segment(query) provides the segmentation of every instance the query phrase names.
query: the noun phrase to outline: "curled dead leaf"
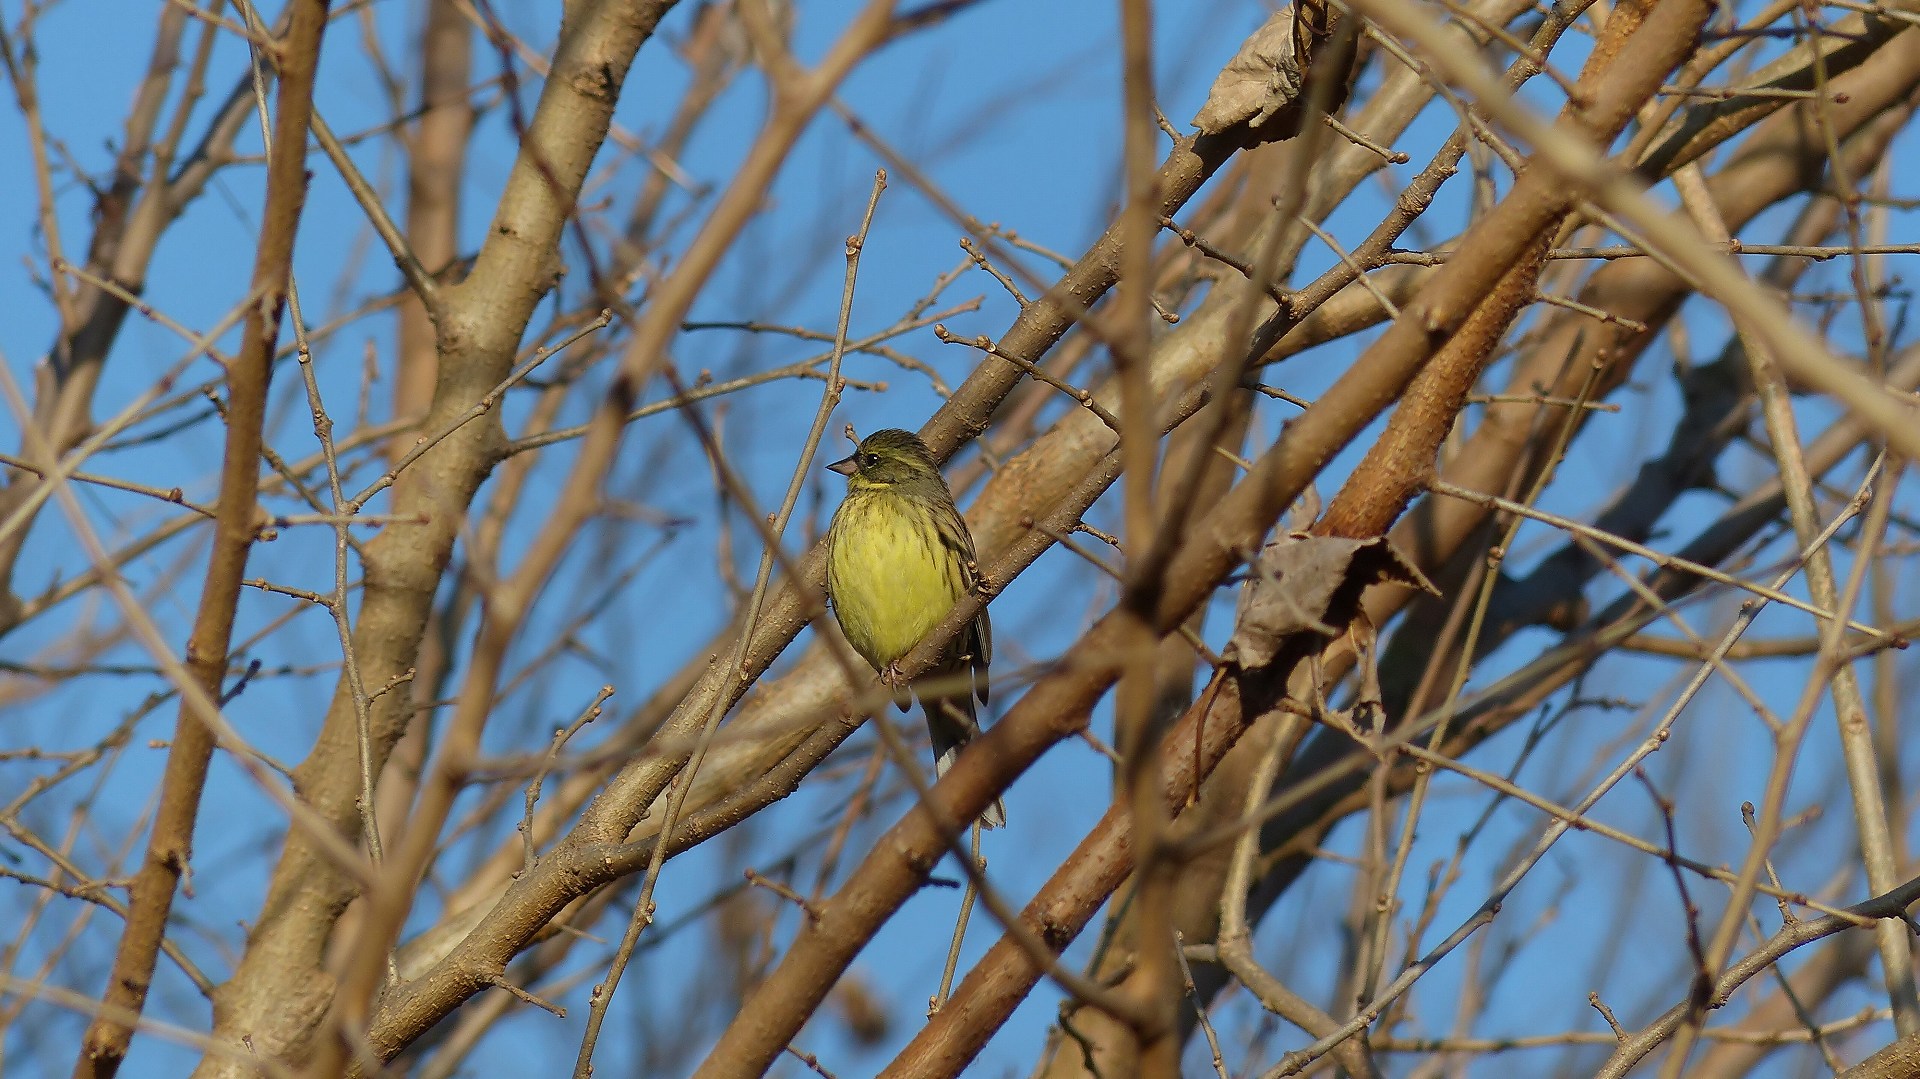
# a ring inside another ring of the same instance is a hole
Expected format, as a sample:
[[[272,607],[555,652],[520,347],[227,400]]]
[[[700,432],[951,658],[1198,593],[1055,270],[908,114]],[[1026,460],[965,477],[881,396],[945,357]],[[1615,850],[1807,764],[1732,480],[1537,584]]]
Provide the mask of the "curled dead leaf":
[[[1279,535],[1265,545],[1249,567],[1249,579],[1244,586],[1227,655],[1244,666],[1257,667],[1271,662],[1283,640],[1297,633],[1312,632],[1328,637],[1338,636],[1354,611],[1359,591],[1375,583],[1395,582],[1436,594],[1437,590],[1416,567],[1383,538],[1359,539],[1314,536],[1298,532]]]
[[[1204,104],[1192,122],[1203,134],[1216,134],[1240,125],[1256,129],[1302,96],[1305,85],[1305,66],[1296,51],[1293,29],[1294,11],[1290,6],[1276,13],[1244,43],[1215,79]]]

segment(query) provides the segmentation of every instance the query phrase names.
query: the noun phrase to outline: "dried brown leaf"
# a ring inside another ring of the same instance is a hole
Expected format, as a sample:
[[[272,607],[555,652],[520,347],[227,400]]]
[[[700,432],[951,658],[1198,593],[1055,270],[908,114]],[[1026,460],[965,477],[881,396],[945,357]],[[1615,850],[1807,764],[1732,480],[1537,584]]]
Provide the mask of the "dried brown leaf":
[[[1256,129],[1302,96],[1305,85],[1305,66],[1296,52],[1293,30],[1295,16],[1290,6],[1274,14],[1260,29],[1248,38],[1216,78],[1205,103],[1192,122],[1203,134],[1215,134],[1243,124]]]
[[[1360,588],[1388,580],[1431,592],[1438,592],[1422,573],[1383,538],[1355,539],[1287,533],[1270,540],[1250,566],[1250,579],[1244,588],[1227,654],[1244,665],[1256,667],[1271,662],[1281,641],[1294,634],[1309,631],[1332,637],[1342,632],[1327,619],[1344,592],[1350,599]]]

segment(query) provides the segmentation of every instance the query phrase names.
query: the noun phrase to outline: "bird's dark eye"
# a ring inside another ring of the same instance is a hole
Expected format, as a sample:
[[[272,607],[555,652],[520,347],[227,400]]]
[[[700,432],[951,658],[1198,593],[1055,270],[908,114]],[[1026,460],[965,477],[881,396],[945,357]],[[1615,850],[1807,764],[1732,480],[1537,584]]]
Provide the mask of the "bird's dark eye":
[[[879,456],[875,453],[870,452],[863,455],[861,459],[862,464],[867,467],[873,467],[879,464]]]

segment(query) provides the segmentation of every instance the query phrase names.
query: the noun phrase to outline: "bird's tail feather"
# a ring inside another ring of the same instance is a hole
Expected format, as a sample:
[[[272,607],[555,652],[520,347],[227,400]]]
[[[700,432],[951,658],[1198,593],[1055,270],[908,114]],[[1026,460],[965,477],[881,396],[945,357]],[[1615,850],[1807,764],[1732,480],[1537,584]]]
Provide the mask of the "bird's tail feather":
[[[924,702],[928,724],[936,759],[935,766],[936,779],[946,774],[962,749],[978,731],[977,723],[973,718],[970,707],[961,707],[959,702],[949,699]],[[1007,821],[1003,800],[997,799],[980,814],[980,824],[989,829],[1003,827]],[[948,713],[948,709],[958,709],[966,719]]]

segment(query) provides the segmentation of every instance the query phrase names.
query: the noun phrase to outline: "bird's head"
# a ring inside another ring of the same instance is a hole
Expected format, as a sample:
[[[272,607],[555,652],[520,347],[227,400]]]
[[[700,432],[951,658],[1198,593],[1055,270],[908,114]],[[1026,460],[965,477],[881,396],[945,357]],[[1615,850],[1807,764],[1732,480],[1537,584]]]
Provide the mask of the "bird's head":
[[[872,433],[859,443],[851,456],[825,466],[847,477],[850,491],[923,483],[929,479],[939,482],[938,467],[929,448],[913,433],[898,429],[886,429]]]

